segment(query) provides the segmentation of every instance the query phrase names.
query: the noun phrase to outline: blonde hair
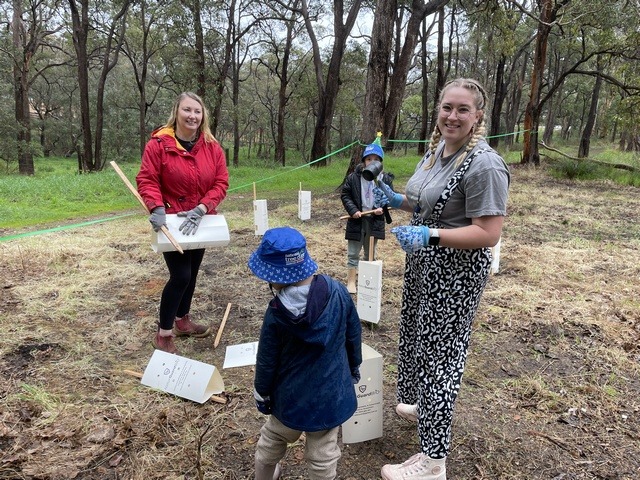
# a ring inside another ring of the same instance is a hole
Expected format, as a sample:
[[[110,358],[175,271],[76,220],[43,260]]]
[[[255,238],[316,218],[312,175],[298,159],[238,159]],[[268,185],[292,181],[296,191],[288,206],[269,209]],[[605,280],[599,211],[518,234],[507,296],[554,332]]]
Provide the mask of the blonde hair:
[[[464,154],[456,161],[456,165],[460,165],[468,155],[471,150],[476,146],[481,138],[486,134],[485,109],[488,100],[486,92],[480,83],[473,79],[463,78],[457,78],[446,83],[441,92],[438,101],[438,109],[445,94],[449,89],[457,87],[466,89],[470,91],[474,99],[474,105],[482,114],[479,122],[472,127],[472,135],[464,151]],[[432,155],[430,161],[424,168],[429,169],[433,166],[436,160],[435,156],[435,152],[441,140],[441,133],[437,123],[432,134],[428,148]]]
[[[192,92],[184,92],[179,94],[175,101],[169,118],[164,126],[166,128],[176,129],[176,121],[180,104],[184,99],[189,98],[199,103],[202,109],[203,114],[202,116],[202,120],[198,129],[198,137],[201,131],[204,135],[205,142],[217,142],[210,129],[208,111],[201,97]]]

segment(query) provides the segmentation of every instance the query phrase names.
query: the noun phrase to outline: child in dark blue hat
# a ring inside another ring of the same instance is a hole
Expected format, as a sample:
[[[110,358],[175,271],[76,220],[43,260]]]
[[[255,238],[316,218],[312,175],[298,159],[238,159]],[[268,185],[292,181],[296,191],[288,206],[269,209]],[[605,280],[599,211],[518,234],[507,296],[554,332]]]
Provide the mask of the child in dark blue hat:
[[[255,275],[268,283],[274,295],[265,313],[258,346],[254,385],[254,394],[258,410],[269,416],[261,430],[255,456],[255,480],[271,480],[280,476],[279,461],[284,457],[288,443],[293,443],[306,432],[305,458],[309,479],[334,479],[341,452],[337,442],[339,426],[351,417],[357,408],[357,400],[354,386],[359,380],[359,367],[362,361],[361,346],[361,325],[353,300],[343,284],[326,275],[316,274],[317,264],[309,257],[304,236],[292,227],[283,227],[266,230],[258,248],[250,257],[248,266]]]
[[[385,224],[384,211],[389,201],[375,185],[375,181],[367,180],[363,175],[363,171],[375,162],[379,162],[381,170],[384,154],[380,141],[381,133],[379,132],[375,141],[365,147],[360,164],[356,166],[355,170],[347,176],[341,192],[341,199],[344,207],[349,216],[345,231],[345,238],[347,242],[347,265],[348,271],[347,288],[350,293],[356,293],[356,284],[357,272],[361,251],[364,250],[364,259],[369,260],[370,255],[369,251],[370,237],[374,237],[374,250],[372,257],[375,261],[375,249],[378,239],[385,239]],[[374,180],[381,180],[392,188],[393,174],[383,172],[378,174]],[[391,222],[390,216],[386,212],[387,222]],[[370,210],[372,214],[362,214]]]

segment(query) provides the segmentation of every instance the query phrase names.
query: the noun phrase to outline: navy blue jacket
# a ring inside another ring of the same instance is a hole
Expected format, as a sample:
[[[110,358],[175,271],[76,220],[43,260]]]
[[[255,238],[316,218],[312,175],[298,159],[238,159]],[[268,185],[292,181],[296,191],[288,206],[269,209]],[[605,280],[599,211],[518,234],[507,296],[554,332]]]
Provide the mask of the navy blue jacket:
[[[350,418],[357,408],[357,400],[351,372],[359,367],[362,361],[361,344],[361,326],[354,302],[343,284],[325,275],[316,275],[311,284],[305,313],[296,318],[285,308],[277,297],[271,301],[265,314],[258,347],[254,387],[262,397],[269,396],[271,400],[272,414],[282,423],[292,429],[310,432],[324,430],[338,426]]]

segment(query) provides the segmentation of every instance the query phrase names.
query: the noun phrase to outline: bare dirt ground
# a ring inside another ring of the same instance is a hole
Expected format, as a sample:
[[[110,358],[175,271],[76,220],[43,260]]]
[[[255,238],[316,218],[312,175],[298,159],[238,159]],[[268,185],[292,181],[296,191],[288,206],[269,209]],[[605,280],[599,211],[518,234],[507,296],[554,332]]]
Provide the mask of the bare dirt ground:
[[[640,479],[640,190],[604,182],[584,183],[552,179],[545,171],[515,167],[499,273],[491,277],[474,328],[470,354],[456,411],[448,470],[449,480],[478,479]],[[150,358],[159,296],[167,275],[162,259],[149,248],[147,219],[141,214],[128,218],[0,243],[0,314],[2,329],[0,348],[0,479],[145,479],[247,479],[253,476],[253,452],[264,417],[252,406],[252,367],[222,369],[227,403],[198,404],[146,388],[124,370],[143,371]],[[257,340],[262,316],[270,294],[267,286],[251,275],[245,263],[260,239],[254,235],[250,195],[231,195],[222,209],[231,230],[231,245],[206,253],[192,312],[197,319],[211,322],[216,333],[228,303],[233,303],[219,347],[213,348],[213,339],[178,339],[181,354],[222,368],[226,346]],[[401,462],[419,450],[414,426],[394,415],[397,327],[404,258],[392,235],[379,247],[384,273],[382,319],[378,325],[363,324],[363,340],[384,356],[384,436],[376,440],[343,446],[338,472],[339,479],[378,479],[381,465]],[[303,232],[321,271],[345,280],[346,243],[343,239],[342,207],[335,192],[313,192],[312,219],[303,223],[297,219],[297,192],[289,198],[268,198],[270,226],[292,225]],[[283,463],[283,479],[305,478],[302,441],[290,446]],[[394,224],[406,223],[408,215],[394,211]]]

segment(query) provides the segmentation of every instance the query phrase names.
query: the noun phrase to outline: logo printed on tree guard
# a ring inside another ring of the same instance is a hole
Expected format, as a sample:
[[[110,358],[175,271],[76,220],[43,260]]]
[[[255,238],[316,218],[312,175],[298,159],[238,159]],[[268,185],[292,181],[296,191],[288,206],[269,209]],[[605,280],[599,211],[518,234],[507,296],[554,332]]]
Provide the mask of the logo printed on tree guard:
[[[303,262],[304,262],[305,254],[305,249],[302,249],[295,253],[289,253],[285,255],[285,264],[288,265],[292,265],[299,264]]]

